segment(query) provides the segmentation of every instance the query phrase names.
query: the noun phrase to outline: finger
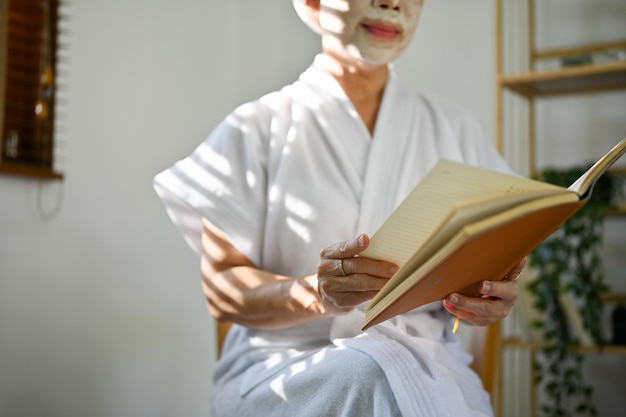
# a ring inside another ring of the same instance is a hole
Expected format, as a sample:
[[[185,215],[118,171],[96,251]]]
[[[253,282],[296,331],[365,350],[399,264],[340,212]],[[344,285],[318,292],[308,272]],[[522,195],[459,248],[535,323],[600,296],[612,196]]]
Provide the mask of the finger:
[[[373,298],[389,279],[383,278],[379,278],[366,275],[361,275],[353,274],[346,277],[338,277],[330,275],[322,277],[318,280],[318,290],[324,305],[332,311],[344,312],[349,312],[354,307]]]
[[[336,243],[322,249],[320,256],[323,259],[335,259],[350,258],[355,256],[369,245],[369,238],[367,234],[362,234],[353,239]]]
[[[327,302],[330,302],[335,309],[339,309],[340,311],[349,312],[355,307],[369,300],[375,296],[376,291],[372,291],[368,292],[358,292],[335,294],[327,298]]]
[[[337,277],[323,280],[321,284],[325,293],[349,293],[358,292],[379,291],[389,280],[385,278],[374,277],[367,275],[354,274],[344,277]]]
[[[354,257],[336,258],[326,258],[322,257],[318,266],[318,276],[325,276],[330,275],[339,277],[343,277],[354,274],[370,275],[374,277],[388,278],[394,275],[399,268],[393,263],[385,261],[371,259],[363,257],[353,256]],[[337,252],[333,252],[329,246],[322,254],[322,256],[336,256]]]
[[[501,281],[484,281],[480,284],[479,289],[480,294],[485,297],[490,297],[502,300],[506,302],[512,302],[516,300],[518,295],[518,287],[516,281],[509,281],[503,280]]]
[[[358,257],[354,257],[350,258],[345,258],[338,264],[343,266],[343,270],[346,275],[358,274],[361,275],[368,275],[374,277],[385,278],[389,278],[397,272],[398,266],[390,262]]]
[[[503,280],[510,281],[515,281],[518,279],[522,272],[526,264],[527,260],[527,258],[525,257],[514,267],[507,273],[503,279]]]
[[[491,324],[499,319],[491,316],[480,316],[472,312],[461,309],[451,304],[446,300],[444,300],[443,304],[447,311],[453,315],[460,318],[464,321],[474,325],[485,326]]]
[[[326,259],[322,258],[319,263],[317,272],[319,277],[326,276],[344,277],[348,274],[343,263],[343,259]]]
[[[336,264],[338,265],[338,268],[342,276],[347,276],[347,274],[344,268],[344,260],[343,258],[341,259],[336,260]]]
[[[470,297],[454,293],[444,299],[444,307],[453,314],[458,315],[465,320],[478,325],[485,325],[504,318],[508,315],[513,303],[509,301],[504,301],[499,299]]]
[[[484,281],[479,284],[478,290],[482,296],[489,297],[498,298],[502,300],[515,300],[517,297],[517,282],[513,281]]]
[[[319,277],[325,276],[326,277],[337,277],[342,278],[346,277],[350,273],[346,270],[347,266],[344,259],[322,259],[318,265],[318,270],[317,272]]]

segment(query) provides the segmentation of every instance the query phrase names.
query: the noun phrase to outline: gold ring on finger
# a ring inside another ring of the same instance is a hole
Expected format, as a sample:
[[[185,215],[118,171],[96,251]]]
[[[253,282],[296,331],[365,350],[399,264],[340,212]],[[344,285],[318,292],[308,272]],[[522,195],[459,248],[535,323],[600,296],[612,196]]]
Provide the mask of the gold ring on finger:
[[[347,276],[346,275],[343,264],[343,258],[339,260],[340,262],[339,261],[339,266],[340,272],[341,272],[343,276]]]

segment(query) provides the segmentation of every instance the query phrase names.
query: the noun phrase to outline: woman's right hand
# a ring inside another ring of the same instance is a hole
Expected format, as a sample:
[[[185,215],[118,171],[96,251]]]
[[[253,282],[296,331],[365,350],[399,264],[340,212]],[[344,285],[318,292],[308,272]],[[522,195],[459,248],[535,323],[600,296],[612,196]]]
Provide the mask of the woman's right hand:
[[[358,256],[358,254],[367,248],[369,244],[369,237],[364,233],[354,239],[341,242],[328,246],[321,251],[317,274],[318,282],[318,293],[323,306],[327,313],[334,314],[343,314],[351,311],[360,304],[373,298],[399,268],[395,264],[384,261],[380,261]]]

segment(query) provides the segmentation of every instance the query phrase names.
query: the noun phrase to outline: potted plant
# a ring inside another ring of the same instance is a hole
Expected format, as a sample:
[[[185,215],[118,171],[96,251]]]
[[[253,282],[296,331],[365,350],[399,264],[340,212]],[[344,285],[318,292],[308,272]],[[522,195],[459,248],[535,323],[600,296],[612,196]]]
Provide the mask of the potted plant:
[[[601,329],[602,307],[601,296],[610,290],[604,281],[604,272],[601,259],[605,214],[611,210],[622,195],[623,177],[608,171],[596,184],[590,199],[579,211],[556,232],[533,252],[529,258],[530,266],[535,269],[537,278],[527,284],[527,290],[534,295],[535,308],[542,313],[541,318],[530,324],[543,334],[543,346],[533,358],[536,378],[535,384],[545,394],[540,399],[540,415],[552,417],[559,416],[597,416],[598,412],[593,402],[593,388],[585,382],[582,371],[585,355],[574,349],[578,342],[575,335],[571,334],[567,316],[559,300],[563,292],[569,292],[579,306],[585,306],[579,310],[585,330],[590,333],[595,344],[601,347],[604,341]],[[538,175],[542,181],[564,186],[571,184],[584,172],[583,168],[576,167],[569,169],[545,169]]]

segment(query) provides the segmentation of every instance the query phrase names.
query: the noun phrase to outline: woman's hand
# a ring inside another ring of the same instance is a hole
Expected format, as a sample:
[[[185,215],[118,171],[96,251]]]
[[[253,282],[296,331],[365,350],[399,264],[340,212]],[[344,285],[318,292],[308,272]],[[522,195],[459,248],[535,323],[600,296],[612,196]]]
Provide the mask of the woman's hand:
[[[468,322],[476,325],[485,326],[502,319],[506,317],[515,303],[518,295],[517,281],[526,263],[526,258],[525,258],[510,271],[499,281],[484,281],[479,284],[479,291],[482,297],[471,297],[456,293],[451,294],[444,299],[443,304],[446,309],[452,314],[459,317]]]
[[[389,279],[399,269],[395,264],[384,261],[379,261],[356,256],[369,246],[369,237],[364,233],[354,239],[334,244],[325,248],[321,251],[317,274],[319,297],[326,312],[332,314],[341,314],[350,312],[358,305],[373,298]]]

